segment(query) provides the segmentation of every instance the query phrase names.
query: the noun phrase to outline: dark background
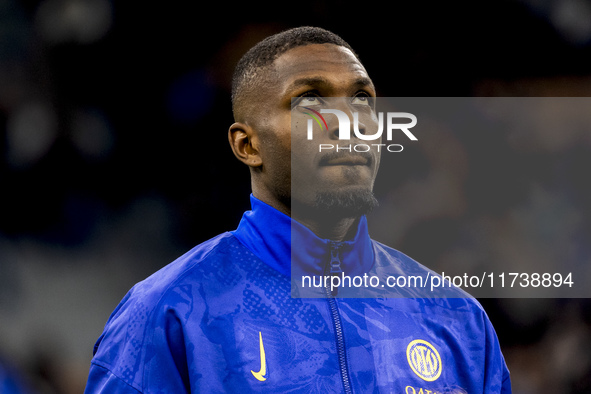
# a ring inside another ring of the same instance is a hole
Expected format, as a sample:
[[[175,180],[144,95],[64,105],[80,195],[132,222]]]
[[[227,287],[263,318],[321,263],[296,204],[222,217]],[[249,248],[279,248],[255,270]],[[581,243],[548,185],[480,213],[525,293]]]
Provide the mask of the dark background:
[[[39,393],[77,393],[83,390],[94,343],[113,308],[131,286],[198,243],[236,227],[243,211],[249,207],[250,182],[247,169],[234,158],[227,143],[227,130],[232,121],[229,90],[233,67],[246,50],[269,34],[300,25],[316,25],[338,33],[355,48],[378,89],[378,96],[444,97],[483,96],[588,96],[591,91],[591,3],[583,0],[544,0],[456,2],[406,2],[341,4],[325,1],[310,3],[192,2],[152,5],[137,1],[79,0],[0,0],[0,350],[5,364]],[[541,237],[524,246],[511,235],[518,225],[523,234],[534,234],[536,222],[563,229],[548,213],[556,211],[552,201],[528,212],[541,220],[523,221],[511,213],[528,208],[535,185],[550,185],[565,196],[559,207],[573,213],[575,224],[568,228],[575,251],[567,256],[591,263],[589,247],[589,193],[588,180],[590,135],[582,133],[561,144],[542,145],[517,146],[501,135],[456,140],[450,152],[466,152],[458,171],[463,174],[458,193],[442,208],[406,216],[402,227],[392,218],[393,237],[387,243],[424,263],[449,259],[460,249],[485,258],[500,246],[521,251],[503,255],[533,259]],[[589,300],[570,299],[481,300],[497,330],[512,376],[515,393],[589,393],[591,389],[591,317]],[[412,169],[391,173],[376,186],[380,196],[407,195],[409,185],[425,182],[433,162],[427,149]],[[500,177],[525,152],[533,159],[512,178]],[[466,229],[477,228],[484,244],[466,241]]]

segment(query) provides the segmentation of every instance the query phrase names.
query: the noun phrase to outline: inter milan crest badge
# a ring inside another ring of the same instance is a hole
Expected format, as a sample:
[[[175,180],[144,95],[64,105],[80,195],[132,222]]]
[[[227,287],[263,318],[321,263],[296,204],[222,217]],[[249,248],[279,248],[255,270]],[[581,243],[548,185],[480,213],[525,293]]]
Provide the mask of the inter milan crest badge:
[[[428,342],[423,340],[414,340],[408,344],[406,353],[408,362],[412,370],[421,378],[426,381],[435,381],[441,375],[442,367],[440,356],[435,347]]]

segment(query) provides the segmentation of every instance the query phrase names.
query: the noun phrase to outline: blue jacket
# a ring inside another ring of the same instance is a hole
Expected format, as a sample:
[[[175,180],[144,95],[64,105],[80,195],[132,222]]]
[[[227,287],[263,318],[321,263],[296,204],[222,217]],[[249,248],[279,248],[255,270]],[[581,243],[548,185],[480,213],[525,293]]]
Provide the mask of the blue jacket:
[[[132,288],[111,315],[94,349],[86,393],[249,393],[394,393],[417,394],[463,393],[511,393],[510,378],[493,327],[480,305],[470,297],[446,298],[344,298],[324,296],[313,298],[292,298],[290,275],[292,220],[287,216],[253,197],[252,210],[245,213],[236,231],[222,234],[201,244]],[[432,273],[410,258],[369,238],[366,222],[362,217],[355,238],[340,245],[339,253],[334,254],[331,241],[321,239],[296,222],[293,230],[299,246],[294,249],[294,260],[308,256],[306,271],[326,272],[327,261],[338,262],[337,268],[348,274],[376,272],[390,265],[396,276],[408,272]]]

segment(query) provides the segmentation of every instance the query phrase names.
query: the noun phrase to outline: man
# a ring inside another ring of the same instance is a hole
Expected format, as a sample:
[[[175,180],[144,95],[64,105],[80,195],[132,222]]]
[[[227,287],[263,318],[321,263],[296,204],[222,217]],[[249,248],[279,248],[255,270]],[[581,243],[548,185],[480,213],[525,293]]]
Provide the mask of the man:
[[[187,392],[222,393],[226,392],[431,393],[510,393],[509,375],[492,326],[479,304],[471,298],[338,298],[338,291],[328,289],[316,298],[291,298],[290,262],[293,258],[305,272],[327,273],[366,273],[381,269],[402,274],[431,272],[404,255],[369,239],[364,213],[376,206],[372,191],[380,156],[374,151],[365,154],[316,152],[305,137],[305,111],[311,111],[327,97],[338,97],[334,103],[345,112],[354,107],[360,111],[359,126],[362,132],[372,120],[371,103],[376,94],[368,74],[349,45],[339,37],[323,29],[305,27],[289,30],[261,41],[244,56],[237,67],[233,83],[233,109],[236,122],[229,129],[229,140],[236,157],[250,167],[252,186],[252,210],[245,213],[237,230],[217,236],[197,247],[137,285],[127,294],[113,313],[95,347],[86,392],[172,393]],[[338,134],[333,121],[319,138],[334,141]]]

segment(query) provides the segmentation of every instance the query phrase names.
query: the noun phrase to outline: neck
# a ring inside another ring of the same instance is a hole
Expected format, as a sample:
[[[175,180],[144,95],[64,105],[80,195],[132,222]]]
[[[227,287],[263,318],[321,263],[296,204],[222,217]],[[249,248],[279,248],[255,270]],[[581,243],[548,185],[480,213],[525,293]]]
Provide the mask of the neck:
[[[316,220],[310,217],[292,217],[296,220],[308,228],[320,238],[336,241],[341,241],[352,238],[354,237],[357,229],[357,225],[359,222],[360,217],[352,218],[336,218],[332,219],[324,218],[320,220]]]
[[[328,215],[321,211],[316,210],[303,207],[297,208],[295,214],[292,209],[292,202],[289,198],[284,201],[273,196],[267,193],[262,193],[258,190],[253,190],[253,195],[258,199],[266,203],[281,212],[293,218],[308,228],[320,238],[336,241],[342,241],[354,237],[355,235],[360,216],[352,217],[344,217],[336,215]]]
[[[320,238],[336,241],[343,241],[354,237],[356,233],[358,223],[361,215],[348,213],[344,211],[335,211],[318,207],[312,207],[292,200],[290,208],[290,216],[294,219],[308,228]]]

